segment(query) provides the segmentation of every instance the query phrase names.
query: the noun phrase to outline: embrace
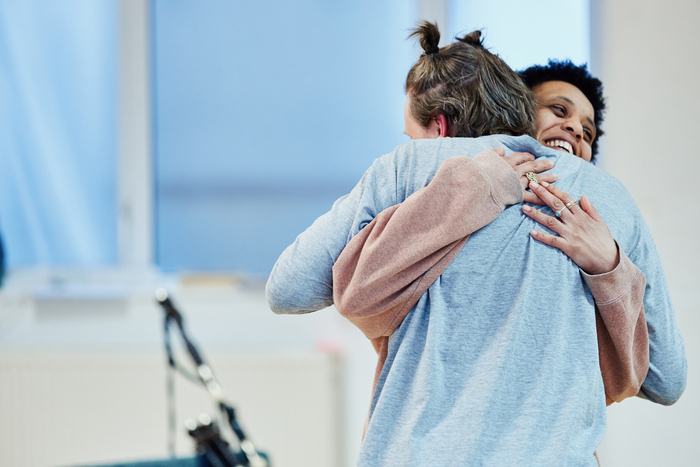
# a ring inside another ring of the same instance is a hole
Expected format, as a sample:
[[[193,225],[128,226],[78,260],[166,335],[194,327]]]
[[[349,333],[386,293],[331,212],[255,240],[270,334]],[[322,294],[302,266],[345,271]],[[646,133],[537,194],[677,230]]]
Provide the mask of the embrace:
[[[517,73],[483,47],[477,30],[440,49],[437,25],[424,23],[414,31],[424,51],[406,79],[405,133],[414,140],[377,159],[350,193],[339,199],[281,254],[265,287],[270,308],[277,313],[309,313],[333,305],[371,340],[379,356],[370,409],[359,459],[360,466],[527,466],[598,466],[595,452],[606,429],[606,405],[637,395],[659,404],[672,405],[684,392],[687,370],[684,348],[657,250],[637,206],[620,182],[590,163],[597,153],[604,108],[601,82],[570,62],[554,62]]]

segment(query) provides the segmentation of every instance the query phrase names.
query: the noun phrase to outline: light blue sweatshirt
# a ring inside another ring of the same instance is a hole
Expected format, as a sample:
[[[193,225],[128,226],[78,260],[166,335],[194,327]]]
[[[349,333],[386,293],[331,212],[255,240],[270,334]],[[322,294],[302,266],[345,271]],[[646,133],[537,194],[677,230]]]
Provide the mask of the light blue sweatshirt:
[[[459,466],[463,465],[524,466],[597,466],[593,453],[603,437],[606,423],[605,395],[598,360],[594,302],[575,264],[561,252],[530,238],[529,231],[544,228],[522,214],[519,204],[506,209],[495,221],[473,234],[453,262],[423,296],[390,339],[388,355],[372,400],[368,427],[359,458],[360,466]],[[648,280],[644,301],[650,344],[650,368],[640,395],[662,404],[674,404],[685,388],[687,370],[683,342],[676,323],[663,271],[650,233],[636,205],[619,181],[579,158],[544,147],[531,138],[496,135],[479,138],[445,138],[413,141],[376,160],[350,194],[341,198],[283,253],[271,273],[266,290],[269,303],[275,313],[307,313],[332,305],[332,266],[349,240],[383,210],[402,201],[429,183],[444,159],[459,155],[473,156],[485,149],[506,148],[506,152],[525,151],[555,161],[559,187],[577,199],[586,194],[607,224],[618,243]]]

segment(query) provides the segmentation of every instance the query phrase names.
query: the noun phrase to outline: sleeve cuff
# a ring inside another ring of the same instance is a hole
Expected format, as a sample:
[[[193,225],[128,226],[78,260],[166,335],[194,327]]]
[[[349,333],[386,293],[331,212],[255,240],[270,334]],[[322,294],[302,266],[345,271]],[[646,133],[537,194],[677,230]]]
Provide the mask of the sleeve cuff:
[[[606,273],[595,275],[588,274],[582,270],[579,271],[581,275],[596,299],[596,303],[599,307],[608,304],[615,302],[625,295],[630,289],[638,270],[625,253],[616,242],[619,253],[619,264],[611,271]]]
[[[523,201],[523,191],[516,173],[504,159],[492,150],[488,150],[480,152],[473,158],[487,175],[491,182],[494,200],[504,208],[507,206],[519,203]]]

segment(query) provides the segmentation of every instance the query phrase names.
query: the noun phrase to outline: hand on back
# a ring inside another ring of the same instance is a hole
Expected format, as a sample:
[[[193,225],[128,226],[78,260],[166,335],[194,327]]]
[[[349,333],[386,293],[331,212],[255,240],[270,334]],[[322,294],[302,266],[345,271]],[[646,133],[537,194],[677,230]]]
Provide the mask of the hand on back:
[[[502,157],[511,166],[518,176],[524,195],[524,201],[530,203],[544,205],[545,203],[533,193],[527,190],[529,181],[526,175],[529,172],[535,173],[539,181],[554,183],[557,179],[557,175],[552,173],[546,174],[541,173],[554,167],[554,163],[548,160],[544,159],[536,161],[534,155],[529,153],[519,152],[514,153],[508,156],[504,156],[505,151],[502,147],[494,151]]]
[[[592,275],[602,274],[612,271],[619,264],[619,253],[616,243],[607,226],[585,195],[577,202],[569,195],[546,182],[539,184],[531,183],[530,187],[535,195],[540,197],[555,213],[560,213],[555,217],[549,216],[536,209],[523,205],[523,212],[529,217],[552,230],[559,235],[553,235],[535,230],[531,230],[531,235],[537,240],[559,249],[570,258],[585,272]]]

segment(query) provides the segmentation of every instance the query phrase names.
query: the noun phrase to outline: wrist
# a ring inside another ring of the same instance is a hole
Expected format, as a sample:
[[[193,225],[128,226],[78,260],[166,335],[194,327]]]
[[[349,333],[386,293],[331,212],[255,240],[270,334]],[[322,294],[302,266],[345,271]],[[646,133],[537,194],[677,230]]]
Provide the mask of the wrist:
[[[492,194],[495,200],[501,205],[502,209],[510,205],[519,203],[523,201],[523,190],[517,172],[500,156],[492,150],[487,150],[475,155],[474,160],[487,175],[492,184]]]
[[[609,273],[616,269],[620,262],[620,254],[619,247],[616,241],[613,240],[614,247],[613,254],[608,255],[609,260],[604,260],[600,262],[593,267],[589,268],[589,270],[583,270],[583,272],[589,275],[600,275]]]

